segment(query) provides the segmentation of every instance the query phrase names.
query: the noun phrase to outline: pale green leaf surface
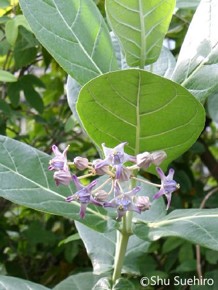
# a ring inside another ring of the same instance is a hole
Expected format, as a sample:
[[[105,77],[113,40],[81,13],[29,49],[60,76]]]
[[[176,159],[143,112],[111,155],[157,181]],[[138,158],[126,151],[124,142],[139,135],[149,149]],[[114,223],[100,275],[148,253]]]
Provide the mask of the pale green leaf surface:
[[[146,65],[144,68],[145,70],[161,76],[163,76],[170,79],[176,65],[176,61],[175,58],[171,52],[167,47],[163,46],[161,50],[160,54],[158,58],[154,63],[150,65]],[[116,56],[120,69],[126,69],[130,68],[127,64],[126,59],[122,51],[119,40],[118,39],[112,31],[110,34],[112,42]]]
[[[190,25],[184,41],[182,45],[175,70],[173,74],[172,79],[188,89],[197,99],[203,103],[209,95],[217,91],[218,87],[218,36],[217,32],[218,22],[218,0],[202,0],[198,7]]]
[[[88,83],[81,89],[77,106],[77,111],[85,129],[94,142],[99,146],[104,142],[108,147],[112,147],[122,142],[127,141],[129,145],[126,146],[127,152],[134,155],[144,151],[165,150],[168,156],[167,160],[163,163],[165,166],[184,152],[194,143],[202,131],[204,124],[204,110],[200,103],[185,89],[177,84],[171,81],[156,75],[140,70],[134,69],[126,70],[109,73],[94,79]]]
[[[109,34],[106,24],[101,14],[93,1],[87,0],[77,0],[73,1],[69,0],[19,0],[20,4],[24,14],[37,38],[63,68],[69,74],[77,80],[81,85],[98,75],[112,70],[117,69],[117,65]]]
[[[180,8],[185,9],[194,9],[199,5],[200,1],[200,0],[176,0],[176,7],[180,9]]]
[[[17,80],[17,79],[14,75],[7,71],[1,70],[0,71],[0,82],[16,82]]]
[[[80,203],[75,202],[67,203],[64,198],[76,192],[72,184],[70,187],[62,186],[57,187],[53,179],[53,173],[48,170],[48,163],[51,157],[29,146],[22,143],[0,135],[0,196],[15,203],[38,210],[78,220],[97,230],[104,231],[108,229],[106,228],[114,225],[113,221],[109,222],[109,218],[106,216],[107,212],[103,208],[92,206],[88,206],[86,213],[86,219],[82,220],[79,216]]]
[[[0,276],[0,290],[48,290],[51,288],[48,288],[39,284],[34,283],[23,279],[7,276]]]
[[[129,66],[138,66],[143,67],[148,64],[155,62],[160,54],[164,37],[167,31],[171,19],[175,4],[175,0],[164,0],[144,1],[140,0],[128,1],[123,0],[119,1],[113,0],[106,0],[106,9],[107,17],[113,30],[119,39],[125,52],[127,62]]]
[[[213,94],[208,97],[207,103],[207,107],[209,115],[212,119],[214,122],[218,122],[218,94],[217,92]]]
[[[67,278],[54,287],[53,290],[91,290],[100,277],[98,276],[94,276],[92,272],[84,272],[86,273],[81,273],[73,275]]]
[[[167,215],[163,218],[159,220],[144,224],[140,219],[138,226],[137,224],[135,228],[135,233],[142,239],[144,235],[145,240],[147,240],[147,236],[151,240],[157,240],[163,237],[173,236],[182,238],[191,242],[214,250],[218,250],[218,233],[217,229],[218,225],[218,209],[187,209],[183,210],[176,210]]]

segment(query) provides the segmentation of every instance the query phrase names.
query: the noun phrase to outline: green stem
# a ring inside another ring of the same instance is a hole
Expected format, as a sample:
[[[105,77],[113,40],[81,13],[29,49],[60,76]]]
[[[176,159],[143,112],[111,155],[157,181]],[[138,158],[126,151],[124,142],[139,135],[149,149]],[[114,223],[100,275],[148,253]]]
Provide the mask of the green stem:
[[[120,278],[126,251],[130,234],[125,230],[126,228],[126,220],[127,219],[123,218],[123,231],[117,231],[116,251],[115,253],[114,270],[112,280],[114,285],[116,281],[116,280]]]

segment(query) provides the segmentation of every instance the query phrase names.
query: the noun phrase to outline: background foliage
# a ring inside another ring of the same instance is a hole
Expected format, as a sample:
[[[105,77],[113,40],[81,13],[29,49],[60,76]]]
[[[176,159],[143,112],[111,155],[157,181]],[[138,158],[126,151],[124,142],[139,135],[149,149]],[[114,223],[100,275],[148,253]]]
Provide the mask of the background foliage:
[[[64,86],[67,75],[35,37],[21,12],[18,1],[1,0],[0,5],[0,62],[1,66],[0,75],[1,86],[0,109],[0,134],[22,141],[45,152],[50,153],[51,144],[70,145],[69,158],[79,155],[85,155],[91,158],[99,155],[69,109]],[[88,275],[92,268],[90,259],[79,236],[83,237],[83,225],[77,224],[79,235],[72,220],[46,214],[15,205],[1,198],[0,203],[1,212],[0,249],[0,259],[1,273],[30,280],[52,288],[65,278],[75,273],[84,272]],[[173,162],[172,166],[176,169],[176,179],[182,187],[174,196],[172,203],[172,208],[184,208],[189,209],[202,207],[213,208],[218,201],[218,197],[216,193],[218,176],[217,151],[217,95],[216,88],[212,88],[213,94],[208,88],[208,101],[204,104],[207,111],[207,121],[200,138],[187,152]],[[138,269],[130,269],[138,275],[158,275],[165,277],[178,273],[182,277],[193,277],[199,264],[198,249],[190,243],[176,237],[169,237],[150,244],[145,241],[139,257],[131,256],[131,248],[127,254],[130,260],[137,259]],[[169,45],[174,56],[177,57],[189,25],[199,1],[177,1],[177,9],[173,17],[167,35],[166,41]],[[218,252],[210,249],[201,248],[201,261],[203,273],[210,276],[218,277],[217,270]],[[99,71],[108,71],[108,59],[94,67],[89,64],[91,74],[87,75],[80,71],[74,78],[82,84],[92,77],[98,75]],[[207,70],[200,75],[192,75],[193,79],[182,80],[190,90],[196,78],[205,76]],[[104,1],[96,1],[103,17],[105,16]],[[90,29],[98,27],[101,17],[100,12],[96,17]],[[93,262],[91,245],[84,239],[85,246]],[[88,49],[92,46],[88,39],[82,41],[82,45]],[[127,274],[131,266],[127,260],[124,267]],[[140,237],[140,224],[134,230]],[[133,250],[138,245],[136,239],[131,245]],[[201,98],[201,86],[196,94]],[[81,276],[75,276],[75,281],[69,281],[76,284],[77,277],[81,280]],[[99,270],[94,267],[94,273],[99,274]],[[110,45],[106,55],[111,54]],[[204,57],[209,58],[213,51]],[[112,62],[112,67],[116,68],[116,64]],[[89,79],[83,80],[84,74]],[[176,73],[173,78],[178,81]],[[108,250],[109,255],[114,253]],[[115,237],[110,237],[112,242]],[[97,241],[97,233],[95,235]]]

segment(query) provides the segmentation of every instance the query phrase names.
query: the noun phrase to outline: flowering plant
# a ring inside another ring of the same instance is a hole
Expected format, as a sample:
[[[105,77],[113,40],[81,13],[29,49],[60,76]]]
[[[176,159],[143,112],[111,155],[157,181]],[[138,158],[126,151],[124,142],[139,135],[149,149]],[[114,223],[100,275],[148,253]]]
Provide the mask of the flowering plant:
[[[60,215],[73,220],[90,256],[93,267],[93,272],[72,275],[53,289],[67,289],[68,285],[77,285],[78,278],[82,286],[80,289],[139,289],[139,282],[135,282],[134,277],[139,278],[144,273],[137,264],[140,257],[149,251],[152,242],[164,237],[178,237],[213,250],[218,250],[217,235],[218,214],[216,209],[186,209],[173,210],[171,203],[173,193],[180,188],[172,161],[177,159],[193,145],[199,137],[205,125],[205,111],[203,105],[209,95],[216,94],[216,86],[217,68],[208,82],[204,81],[205,70],[210,75],[210,65],[217,66],[216,50],[218,38],[209,24],[202,28],[202,34],[195,37],[189,35],[201,25],[202,17],[207,20],[211,16],[211,23],[216,23],[218,17],[210,11],[210,2],[218,9],[216,0],[202,0],[191,24],[177,61],[168,47],[162,46],[175,8],[176,0],[136,1],[105,0],[106,22],[94,2],[89,0],[38,0],[19,0],[20,4],[25,16],[37,38],[69,75],[66,86],[69,105],[75,118],[96,147],[98,158],[90,161],[86,156],[76,156],[72,161],[67,157],[71,147],[61,144],[52,145],[53,157],[5,136],[0,137],[1,167],[1,196],[19,204],[56,215]],[[35,289],[43,289],[39,284]],[[63,152],[58,148],[64,145]]]

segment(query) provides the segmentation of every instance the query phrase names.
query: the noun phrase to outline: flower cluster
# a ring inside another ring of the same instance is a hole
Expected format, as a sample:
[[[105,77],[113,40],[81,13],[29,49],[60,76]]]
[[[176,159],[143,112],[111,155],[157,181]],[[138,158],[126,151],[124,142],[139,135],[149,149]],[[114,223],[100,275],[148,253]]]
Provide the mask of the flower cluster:
[[[68,145],[62,153],[54,144],[52,148],[54,156],[49,163],[49,170],[54,171],[54,179],[57,185],[68,185],[72,182],[74,183],[77,190],[74,194],[66,198],[66,202],[79,202],[81,206],[80,209],[80,217],[84,219],[87,206],[92,204],[106,208],[110,207],[117,209],[117,220],[120,221],[127,211],[133,211],[139,213],[149,209],[151,205],[151,203],[148,197],[143,195],[137,195],[141,190],[141,186],[136,186],[126,192],[123,185],[125,181],[135,180],[135,184],[138,179],[134,174],[135,170],[146,169],[152,164],[158,166],[166,157],[166,153],[163,151],[146,152],[133,156],[124,152],[124,146],[128,143],[124,142],[113,148],[109,148],[102,144],[105,159],[98,159],[91,162],[86,158],[78,156],[72,162],[68,162],[67,157]],[[141,178],[140,181],[151,184],[160,188],[153,198],[156,199],[164,195],[167,200],[167,209],[169,208],[171,200],[172,193],[180,187],[173,178],[174,174],[174,170],[171,168],[166,176],[159,166],[156,169],[161,180],[161,184],[154,184]],[[95,176],[100,176],[105,174],[107,177],[106,181],[102,184],[98,185],[98,181],[97,178],[85,186],[80,182],[80,179]],[[72,174],[69,165],[73,164],[78,170],[87,171],[88,173],[78,177]],[[109,192],[105,190],[105,186],[109,183],[111,184],[111,188]],[[127,161],[130,165],[126,166]]]

